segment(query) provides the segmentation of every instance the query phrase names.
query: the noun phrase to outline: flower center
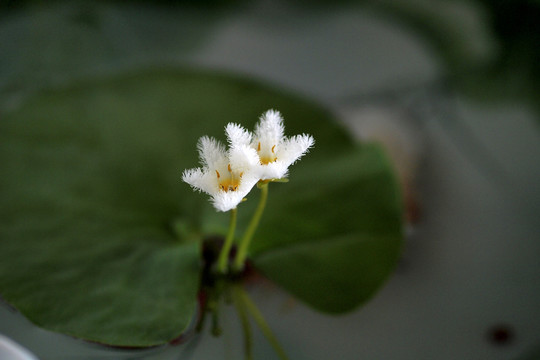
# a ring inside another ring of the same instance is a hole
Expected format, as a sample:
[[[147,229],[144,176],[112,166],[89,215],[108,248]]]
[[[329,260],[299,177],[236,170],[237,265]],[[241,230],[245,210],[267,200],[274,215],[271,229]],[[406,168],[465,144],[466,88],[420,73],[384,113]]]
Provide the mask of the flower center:
[[[261,165],[266,165],[270,163],[274,162],[278,159],[275,153],[276,144],[272,146],[270,152],[266,151],[261,151],[261,143],[259,142],[258,144],[257,151],[259,155]]]
[[[228,172],[222,176],[217,169],[215,170],[219,185],[220,190],[226,192],[233,191],[237,191],[240,184],[243,172],[238,174],[232,171],[230,163],[227,168]]]

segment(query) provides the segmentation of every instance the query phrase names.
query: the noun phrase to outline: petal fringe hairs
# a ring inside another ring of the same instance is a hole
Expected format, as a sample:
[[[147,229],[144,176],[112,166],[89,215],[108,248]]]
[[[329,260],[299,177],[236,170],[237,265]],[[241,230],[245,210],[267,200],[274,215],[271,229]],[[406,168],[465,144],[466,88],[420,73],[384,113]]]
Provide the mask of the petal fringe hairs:
[[[260,117],[253,134],[238,124],[230,123],[225,127],[228,145],[227,149],[218,141],[207,136],[200,137],[197,146],[202,167],[198,168],[188,169],[183,172],[182,179],[196,190],[204,192],[210,195],[212,203],[217,210],[225,212],[235,208],[259,181],[273,181],[285,178],[288,173],[288,168],[304,155],[314,144],[314,139],[311,135],[303,134],[288,138],[284,136],[283,118],[277,110],[268,110]]]

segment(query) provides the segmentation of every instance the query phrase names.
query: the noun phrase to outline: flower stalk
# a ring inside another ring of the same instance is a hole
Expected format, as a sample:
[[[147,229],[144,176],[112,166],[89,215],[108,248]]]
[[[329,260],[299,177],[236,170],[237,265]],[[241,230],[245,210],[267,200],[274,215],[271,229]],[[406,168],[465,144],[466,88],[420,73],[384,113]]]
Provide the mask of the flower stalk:
[[[234,261],[233,268],[236,272],[240,272],[243,268],[247,255],[250,244],[254,234],[258,226],[266,205],[268,194],[268,182],[263,182],[259,185],[261,192],[259,202],[255,212],[243,236],[241,241]]]
[[[217,269],[219,273],[223,274],[227,273],[228,268],[228,264],[229,254],[233,243],[236,226],[237,220],[237,208],[234,208],[230,211],[231,215],[229,229],[225,241],[221,250],[218,258]]]

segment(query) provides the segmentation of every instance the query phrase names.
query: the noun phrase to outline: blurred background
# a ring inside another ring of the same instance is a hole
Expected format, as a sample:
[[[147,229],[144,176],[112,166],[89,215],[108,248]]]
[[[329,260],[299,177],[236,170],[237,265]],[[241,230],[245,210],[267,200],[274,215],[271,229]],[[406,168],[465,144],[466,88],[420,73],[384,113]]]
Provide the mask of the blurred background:
[[[0,111],[12,111],[23,105],[28,97],[45,88],[80,80],[159,67],[198,67],[223,70],[255,78],[298,93],[328,107],[357,138],[383,142],[393,159],[405,193],[407,231],[402,262],[388,283],[368,305],[344,317],[331,317],[313,312],[273,288],[255,287],[253,294],[292,359],[540,359],[540,89],[540,2],[535,0],[497,1],[493,0],[267,1],[0,1]],[[12,338],[44,359],[117,357],[107,351],[36,328],[4,306],[0,310],[0,333]],[[231,315],[229,335],[216,339],[205,335],[189,353],[189,359],[235,358],[241,349],[240,329]],[[276,359],[271,347],[257,334],[256,359]],[[129,358],[175,359],[179,351],[128,354]]]

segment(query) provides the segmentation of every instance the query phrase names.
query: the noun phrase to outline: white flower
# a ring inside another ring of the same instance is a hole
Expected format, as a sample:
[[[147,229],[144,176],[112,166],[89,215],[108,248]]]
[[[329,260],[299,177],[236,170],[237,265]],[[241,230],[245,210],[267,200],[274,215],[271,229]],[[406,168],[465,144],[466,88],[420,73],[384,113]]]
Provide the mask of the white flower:
[[[254,134],[248,136],[246,131],[238,125],[229,124],[230,127],[234,126],[238,132],[243,131],[243,135],[234,137],[235,142],[231,143],[235,146],[244,146],[248,145],[257,152],[259,159],[259,175],[261,180],[281,179],[287,176],[289,166],[295,162],[306,153],[314,144],[314,140],[312,136],[306,134],[298,135],[288,138],[284,136],[284,130],[283,119],[280,113],[275,110],[269,110],[260,117],[260,121],[256,124]]]
[[[226,129],[228,140],[231,145],[229,150],[225,150],[224,146],[213,138],[201,137],[198,143],[198,149],[202,168],[187,169],[183,172],[182,179],[194,188],[210,195],[215,208],[220,211],[229,211],[237,206],[259,180],[258,173],[254,171],[259,163],[259,157],[254,149],[243,144],[247,138],[252,136],[240,127],[230,123]]]

